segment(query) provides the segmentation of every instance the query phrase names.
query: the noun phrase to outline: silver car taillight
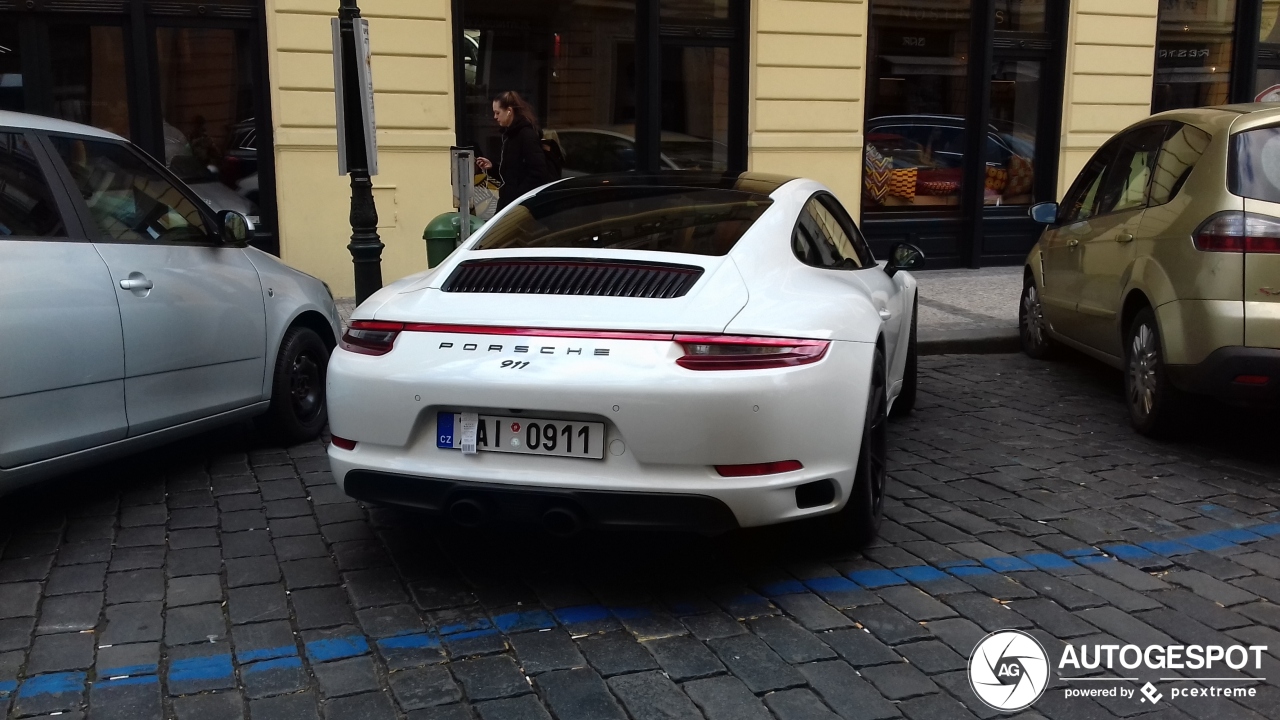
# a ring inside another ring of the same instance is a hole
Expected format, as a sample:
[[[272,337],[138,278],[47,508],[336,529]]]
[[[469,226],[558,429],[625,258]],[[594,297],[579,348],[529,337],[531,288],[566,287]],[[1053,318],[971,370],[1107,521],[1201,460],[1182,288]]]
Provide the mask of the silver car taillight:
[[[1209,217],[1196,231],[1194,236],[1195,246],[1201,251],[1258,253],[1280,253],[1280,218],[1239,211],[1224,211]]]

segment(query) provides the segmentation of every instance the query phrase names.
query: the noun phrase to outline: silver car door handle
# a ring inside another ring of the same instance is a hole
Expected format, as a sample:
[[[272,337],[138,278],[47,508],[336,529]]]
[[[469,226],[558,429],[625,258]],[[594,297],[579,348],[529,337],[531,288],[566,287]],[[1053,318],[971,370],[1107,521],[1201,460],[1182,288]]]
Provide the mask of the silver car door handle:
[[[1115,237],[1115,241],[1119,243],[1126,243],[1134,241],[1134,236],[1129,233],[1120,233]]]
[[[153,282],[144,277],[135,278],[131,277],[119,281],[120,288],[127,290],[149,290],[153,288]]]
[[[893,316],[892,312],[886,309],[879,309],[879,315],[882,320],[889,320]]]

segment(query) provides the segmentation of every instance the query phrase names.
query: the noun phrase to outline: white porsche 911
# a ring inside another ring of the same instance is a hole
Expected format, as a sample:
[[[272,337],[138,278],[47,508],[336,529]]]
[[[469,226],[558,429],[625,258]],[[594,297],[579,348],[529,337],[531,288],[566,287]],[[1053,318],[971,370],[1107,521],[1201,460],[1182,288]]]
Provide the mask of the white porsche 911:
[[[874,538],[884,498],[886,415],[909,411],[916,395],[915,317],[917,283],[904,271],[922,265],[923,255],[911,245],[896,245],[887,264],[878,265],[854,223],[828,189],[813,181],[755,174],[666,173],[593,176],[565,180],[533,191],[496,216],[437,268],[389,285],[360,305],[327,370],[333,476],[351,498],[439,512],[463,526],[529,520],[563,536],[584,527],[677,529],[713,533],[819,516],[836,541],[854,545]]]

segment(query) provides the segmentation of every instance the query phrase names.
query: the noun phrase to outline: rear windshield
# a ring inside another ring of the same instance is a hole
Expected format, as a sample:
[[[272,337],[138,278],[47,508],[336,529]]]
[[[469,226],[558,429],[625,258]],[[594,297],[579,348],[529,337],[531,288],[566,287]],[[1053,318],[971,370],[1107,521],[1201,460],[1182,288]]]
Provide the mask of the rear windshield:
[[[551,187],[530,198],[487,227],[476,249],[539,248],[629,249],[717,256],[726,255],[773,201],[766,195],[730,189],[662,186],[597,186],[562,189]]]
[[[1229,189],[1234,195],[1270,202],[1280,202],[1280,127],[1267,127],[1241,132],[1233,137],[1229,162]]]

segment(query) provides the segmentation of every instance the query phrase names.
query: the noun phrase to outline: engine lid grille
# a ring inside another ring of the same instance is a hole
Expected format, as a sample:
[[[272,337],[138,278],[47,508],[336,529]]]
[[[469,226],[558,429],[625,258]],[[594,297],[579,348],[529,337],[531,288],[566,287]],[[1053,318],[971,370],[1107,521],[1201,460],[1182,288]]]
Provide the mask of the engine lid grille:
[[[608,261],[585,259],[507,259],[465,261],[456,268],[441,289],[446,292],[541,294],[649,298],[677,298],[685,295],[704,272],[703,267],[638,261]]]

